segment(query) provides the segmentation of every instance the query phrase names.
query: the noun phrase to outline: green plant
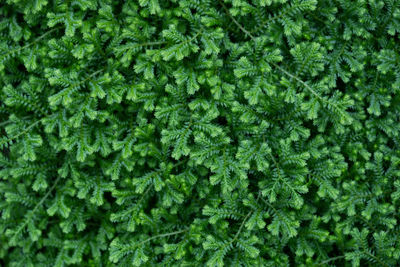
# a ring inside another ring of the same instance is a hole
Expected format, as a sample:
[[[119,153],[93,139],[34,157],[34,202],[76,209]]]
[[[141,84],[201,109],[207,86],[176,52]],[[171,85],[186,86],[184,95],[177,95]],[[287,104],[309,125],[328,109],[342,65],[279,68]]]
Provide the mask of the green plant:
[[[399,120],[400,112],[400,0],[141,0],[137,1],[85,0],[0,0],[0,266],[353,266],[396,266],[400,260],[399,212],[400,186]]]

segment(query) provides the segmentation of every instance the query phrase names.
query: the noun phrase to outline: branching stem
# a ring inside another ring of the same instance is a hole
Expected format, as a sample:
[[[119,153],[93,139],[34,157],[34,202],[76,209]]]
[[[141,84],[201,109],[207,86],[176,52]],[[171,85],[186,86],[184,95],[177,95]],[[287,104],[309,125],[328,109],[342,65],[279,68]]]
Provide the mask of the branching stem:
[[[43,197],[37,204],[30,213],[24,223],[20,226],[11,239],[14,240],[15,238],[24,228],[29,222],[33,217],[35,212],[43,203],[48,197],[55,188],[59,181],[61,177],[59,176],[51,187]]]
[[[48,31],[42,35],[40,36],[30,43],[26,44],[26,45],[12,50],[7,53],[4,54],[5,57],[7,57],[12,54],[16,53],[25,49],[35,44],[44,38],[48,35],[57,30],[61,28],[62,27],[57,27],[53,29]]]

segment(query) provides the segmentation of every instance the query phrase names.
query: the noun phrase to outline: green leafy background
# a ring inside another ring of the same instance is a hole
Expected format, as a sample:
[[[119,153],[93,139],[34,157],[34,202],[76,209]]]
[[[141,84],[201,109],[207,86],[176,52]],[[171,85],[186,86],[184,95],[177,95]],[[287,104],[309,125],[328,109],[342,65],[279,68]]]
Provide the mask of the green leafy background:
[[[399,209],[400,205],[399,131],[400,101],[400,0],[226,0],[0,0],[0,266],[370,266],[397,266],[400,261]]]

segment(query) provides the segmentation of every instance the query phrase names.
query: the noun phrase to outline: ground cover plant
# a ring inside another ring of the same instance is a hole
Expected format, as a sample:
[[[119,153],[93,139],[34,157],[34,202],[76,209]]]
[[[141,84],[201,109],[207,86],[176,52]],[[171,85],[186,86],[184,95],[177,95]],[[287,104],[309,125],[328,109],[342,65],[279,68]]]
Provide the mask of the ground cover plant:
[[[400,229],[399,225],[400,183],[399,117],[400,113],[400,1],[393,0],[73,0],[0,0],[0,266],[367,266],[398,266],[400,259]]]

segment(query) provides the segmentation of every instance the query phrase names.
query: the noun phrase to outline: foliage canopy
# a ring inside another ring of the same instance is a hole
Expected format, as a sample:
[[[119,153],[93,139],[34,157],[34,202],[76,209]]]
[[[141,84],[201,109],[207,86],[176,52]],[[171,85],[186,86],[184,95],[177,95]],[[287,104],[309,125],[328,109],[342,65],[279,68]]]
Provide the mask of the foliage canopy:
[[[400,111],[400,0],[137,0],[0,0],[0,266],[375,266],[396,266],[400,261],[400,179],[399,121]]]

